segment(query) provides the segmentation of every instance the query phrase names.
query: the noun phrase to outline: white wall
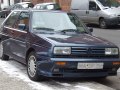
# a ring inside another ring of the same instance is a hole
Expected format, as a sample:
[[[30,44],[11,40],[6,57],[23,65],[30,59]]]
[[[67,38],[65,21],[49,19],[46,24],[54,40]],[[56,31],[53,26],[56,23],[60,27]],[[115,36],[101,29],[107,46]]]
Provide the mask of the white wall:
[[[10,0],[10,5],[13,5],[14,4],[14,0]]]
[[[3,0],[3,3],[1,3],[1,7],[2,9],[7,6],[9,5],[9,4],[8,0]]]
[[[3,0],[3,3],[1,3],[1,8],[3,9],[5,7],[9,6],[9,1],[7,0]],[[10,0],[10,5],[13,5],[14,4],[14,0]]]

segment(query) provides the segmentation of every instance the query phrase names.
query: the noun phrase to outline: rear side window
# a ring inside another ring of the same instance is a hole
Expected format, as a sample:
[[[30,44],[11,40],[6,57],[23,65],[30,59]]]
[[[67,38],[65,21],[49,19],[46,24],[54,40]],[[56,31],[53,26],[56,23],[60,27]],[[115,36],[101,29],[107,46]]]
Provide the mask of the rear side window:
[[[5,22],[5,26],[10,27],[11,27],[16,23],[14,22],[18,19],[19,13],[20,12],[13,12]]]

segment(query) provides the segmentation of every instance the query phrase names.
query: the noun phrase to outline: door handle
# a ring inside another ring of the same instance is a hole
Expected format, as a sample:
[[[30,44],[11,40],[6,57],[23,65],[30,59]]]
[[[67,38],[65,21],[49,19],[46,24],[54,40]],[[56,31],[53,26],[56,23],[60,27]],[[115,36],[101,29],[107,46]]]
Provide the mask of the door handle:
[[[14,34],[14,32],[15,31],[11,30],[11,34]]]
[[[89,14],[89,11],[86,11],[86,14]]]

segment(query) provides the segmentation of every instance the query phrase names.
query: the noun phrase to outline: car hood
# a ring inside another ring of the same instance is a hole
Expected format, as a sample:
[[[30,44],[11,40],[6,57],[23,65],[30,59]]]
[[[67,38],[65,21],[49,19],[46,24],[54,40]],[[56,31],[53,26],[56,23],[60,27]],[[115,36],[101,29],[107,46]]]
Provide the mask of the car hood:
[[[117,8],[113,7],[112,8],[104,9],[104,11],[110,15],[120,15],[120,11],[119,13],[120,10],[120,7]]]
[[[84,45],[82,44],[87,45],[97,46],[95,45],[100,46],[103,45],[101,46],[106,46],[110,45],[108,46],[114,45],[114,44],[104,39],[100,38],[87,34],[72,35],[68,35],[54,34],[50,35],[48,34],[44,35],[46,34],[38,34],[36,35],[42,38],[52,44],[57,45],[74,45],[72,44],[77,45]]]

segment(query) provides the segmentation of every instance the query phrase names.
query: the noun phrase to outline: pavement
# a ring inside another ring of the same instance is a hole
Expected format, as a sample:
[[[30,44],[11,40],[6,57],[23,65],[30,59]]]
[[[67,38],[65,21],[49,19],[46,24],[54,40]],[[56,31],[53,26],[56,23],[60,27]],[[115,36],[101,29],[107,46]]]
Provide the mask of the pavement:
[[[9,75],[5,72],[1,70],[3,69],[0,69],[0,90],[36,90],[32,88],[27,84],[27,83],[19,79],[13,77],[9,77]]]
[[[99,83],[98,83],[91,79],[92,80],[84,79],[71,79],[67,80],[61,79],[53,80],[55,79],[49,79],[45,81],[39,82],[35,82],[30,80],[27,75],[26,71],[26,67],[20,63],[17,62],[11,59],[10,61],[4,61],[0,60],[0,75],[1,73],[0,80],[0,90],[116,90],[105,85],[103,85]]]

